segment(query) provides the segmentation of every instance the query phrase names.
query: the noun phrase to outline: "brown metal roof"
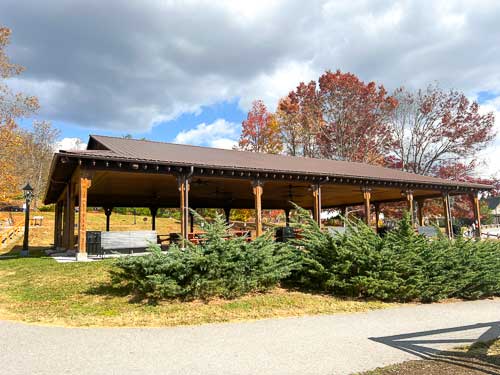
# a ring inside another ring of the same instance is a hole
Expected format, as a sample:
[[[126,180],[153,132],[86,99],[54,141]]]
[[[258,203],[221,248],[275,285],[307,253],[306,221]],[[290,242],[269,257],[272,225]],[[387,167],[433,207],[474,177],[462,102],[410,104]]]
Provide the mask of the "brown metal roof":
[[[363,163],[289,156],[221,149],[168,143],[152,141],[93,135],[89,139],[88,149],[80,152],[70,152],[66,154],[85,155],[101,158],[134,160],[200,167],[259,171],[268,172],[305,174],[367,179],[381,181],[409,182],[413,183],[463,187],[482,189],[491,189],[492,186],[441,179]]]

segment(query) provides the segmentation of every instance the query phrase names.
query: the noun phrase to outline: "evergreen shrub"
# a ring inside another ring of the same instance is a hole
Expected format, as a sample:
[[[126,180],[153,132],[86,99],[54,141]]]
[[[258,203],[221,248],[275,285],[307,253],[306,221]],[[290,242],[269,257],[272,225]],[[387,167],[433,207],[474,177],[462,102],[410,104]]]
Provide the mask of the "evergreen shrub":
[[[348,221],[345,233],[332,233],[321,231],[308,212],[299,208],[299,222],[293,224],[302,227],[302,238],[295,241],[300,250],[301,267],[293,272],[290,278],[293,283],[337,295],[379,299],[391,301],[417,301],[430,302],[448,298],[474,299],[500,295],[500,242],[469,240],[461,238],[450,240],[441,235],[436,239],[430,239],[416,233],[411,225],[409,215],[405,215],[397,227],[389,232],[382,238],[361,221]]]
[[[198,215],[197,218],[204,223],[205,234],[202,242],[198,245],[187,244],[184,250],[173,244],[166,253],[155,244],[150,246],[150,254],[138,257],[124,257],[116,260],[117,271],[112,272],[114,282],[125,284],[141,295],[153,298],[177,298],[186,299],[205,298],[217,296],[227,298],[237,297],[246,293],[264,291],[275,286],[283,279],[289,276],[292,270],[298,267],[298,256],[290,245],[275,243],[271,233],[262,236],[251,242],[246,242],[244,238],[231,236],[230,229],[221,215],[217,214],[212,222],[208,222]]]

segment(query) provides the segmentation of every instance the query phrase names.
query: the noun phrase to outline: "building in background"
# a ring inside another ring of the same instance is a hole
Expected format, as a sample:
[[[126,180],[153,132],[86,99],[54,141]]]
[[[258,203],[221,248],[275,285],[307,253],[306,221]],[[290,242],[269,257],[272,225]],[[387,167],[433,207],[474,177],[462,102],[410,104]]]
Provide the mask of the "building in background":
[[[486,200],[488,207],[491,211],[491,213],[493,217],[493,223],[491,224],[500,224],[500,197],[488,197],[490,198],[486,198]]]

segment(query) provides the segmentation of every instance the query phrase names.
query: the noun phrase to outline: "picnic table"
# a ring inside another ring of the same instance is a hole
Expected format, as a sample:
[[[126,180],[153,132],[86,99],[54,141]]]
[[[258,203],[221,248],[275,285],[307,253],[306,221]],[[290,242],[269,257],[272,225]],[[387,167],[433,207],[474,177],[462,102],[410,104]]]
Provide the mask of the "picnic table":
[[[199,244],[205,242],[206,240],[205,236],[206,232],[202,231],[194,231],[196,232],[192,232],[188,233],[188,240],[194,244]],[[224,237],[225,239],[229,239],[231,237],[244,237],[247,242],[251,241],[251,232],[247,230],[234,230]]]
[[[161,246],[165,243],[169,244],[169,245],[178,243],[183,239],[180,233],[175,232],[168,235],[158,235],[158,242]],[[194,244],[198,244],[202,243],[206,241],[205,237],[206,233],[205,231],[195,231],[188,233],[188,241]],[[251,241],[251,230],[234,230],[229,233],[226,237],[227,238],[234,236],[235,237],[244,237],[247,242]]]
[[[42,226],[44,217],[42,216],[33,216],[31,219],[31,225],[36,226]]]

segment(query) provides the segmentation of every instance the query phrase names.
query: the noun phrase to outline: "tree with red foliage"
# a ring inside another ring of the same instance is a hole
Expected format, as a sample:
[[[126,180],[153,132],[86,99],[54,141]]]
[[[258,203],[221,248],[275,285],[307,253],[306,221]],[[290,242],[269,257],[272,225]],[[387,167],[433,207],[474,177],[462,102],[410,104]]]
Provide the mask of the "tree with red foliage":
[[[280,153],[283,147],[278,123],[274,114],[268,112],[266,107],[262,100],[257,100],[253,102],[251,110],[248,112],[247,119],[242,122],[242,131],[239,142],[238,149],[255,152],[274,153],[272,154]]]
[[[455,91],[444,92],[436,85],[414,92],[401,88],[395,91],[394,95],[399,105],[393,113],[392,127],[396,141],[394,152],[386,156],[386,162],[389,166],[420,174],[433,175],[444,179],[499,186],[500,182],[494,179],[479,179],[473,176],[478,164],[477,152],[485,148],[495,136],[493,129],[494,117],[492,112],[481,116],[477,102],[470,103],[463,93]],[[472,201],[466,194],[451,198],[453,217],[473,219]],[[441,200],[427,200],[425,210],[428,216],[441,216],[443,209]],[[487,208],[482,203],[481,212],[486,214]],[[490,194],[497,195],[500,189],[495,189]],[[482,219],[487,219],[484,214]]]
[[[396,140],[393,154],[387,159],[392,166],[408,171],[421,174],[441,176],[443,168],[462,169],[466,166],[469,171],[474,168],[477,152],[485,148],[495,135],[493,130],[494,118],[492,112],[484,115],[479,113],[479,105],[475,102],[470,102],[463,93],[456,91],[445,92],[436,85],[431,85],[427,89],[414,92],[401,88],[395,91],[394,96],[398,100],[398,105],[392,116],[392,130]],[[465,160],[471,160],[472,164],[468,165],[460,164]]]
[[[476,162],[472,161],[467,164],[459,163],[444,165],[440,166],[437,175],[442,178],[446,179],[494,186],[494,189],[486,193],[491,196],[497,196],[500,192],[500,180],[493,178],[488,179],[473,177],[470,173],[476,168]],[[464,195],[460,195],[453,198],[452,212],[452,216],[456,217],[473,219],[473,204],[469,196]],[[482,200],[481,210],[482,214],[482,219],[486,219],[485,215],[487,212],[487,204]]]
[[[397,105],[397,101],[389,95],[381,84],[378,88],[374,82],[365,83],[352,73],[343,73],[338,70],[334,73],[327,70],[319,79],[319,94],[324,123],[318,136],[318,142],[322,157],[343,160],[380,164],[393,145],[393,141],[389,124],[389,120],[393,111]]]
[[[319,148],[317,138],[323,123],[322,107],[315,80],[308,83],[300,83],[295,90],[289,93],[287,97],[283,98],[278,104],[277,117],[279,122],[286,154],[294,156],[319,157]]]

